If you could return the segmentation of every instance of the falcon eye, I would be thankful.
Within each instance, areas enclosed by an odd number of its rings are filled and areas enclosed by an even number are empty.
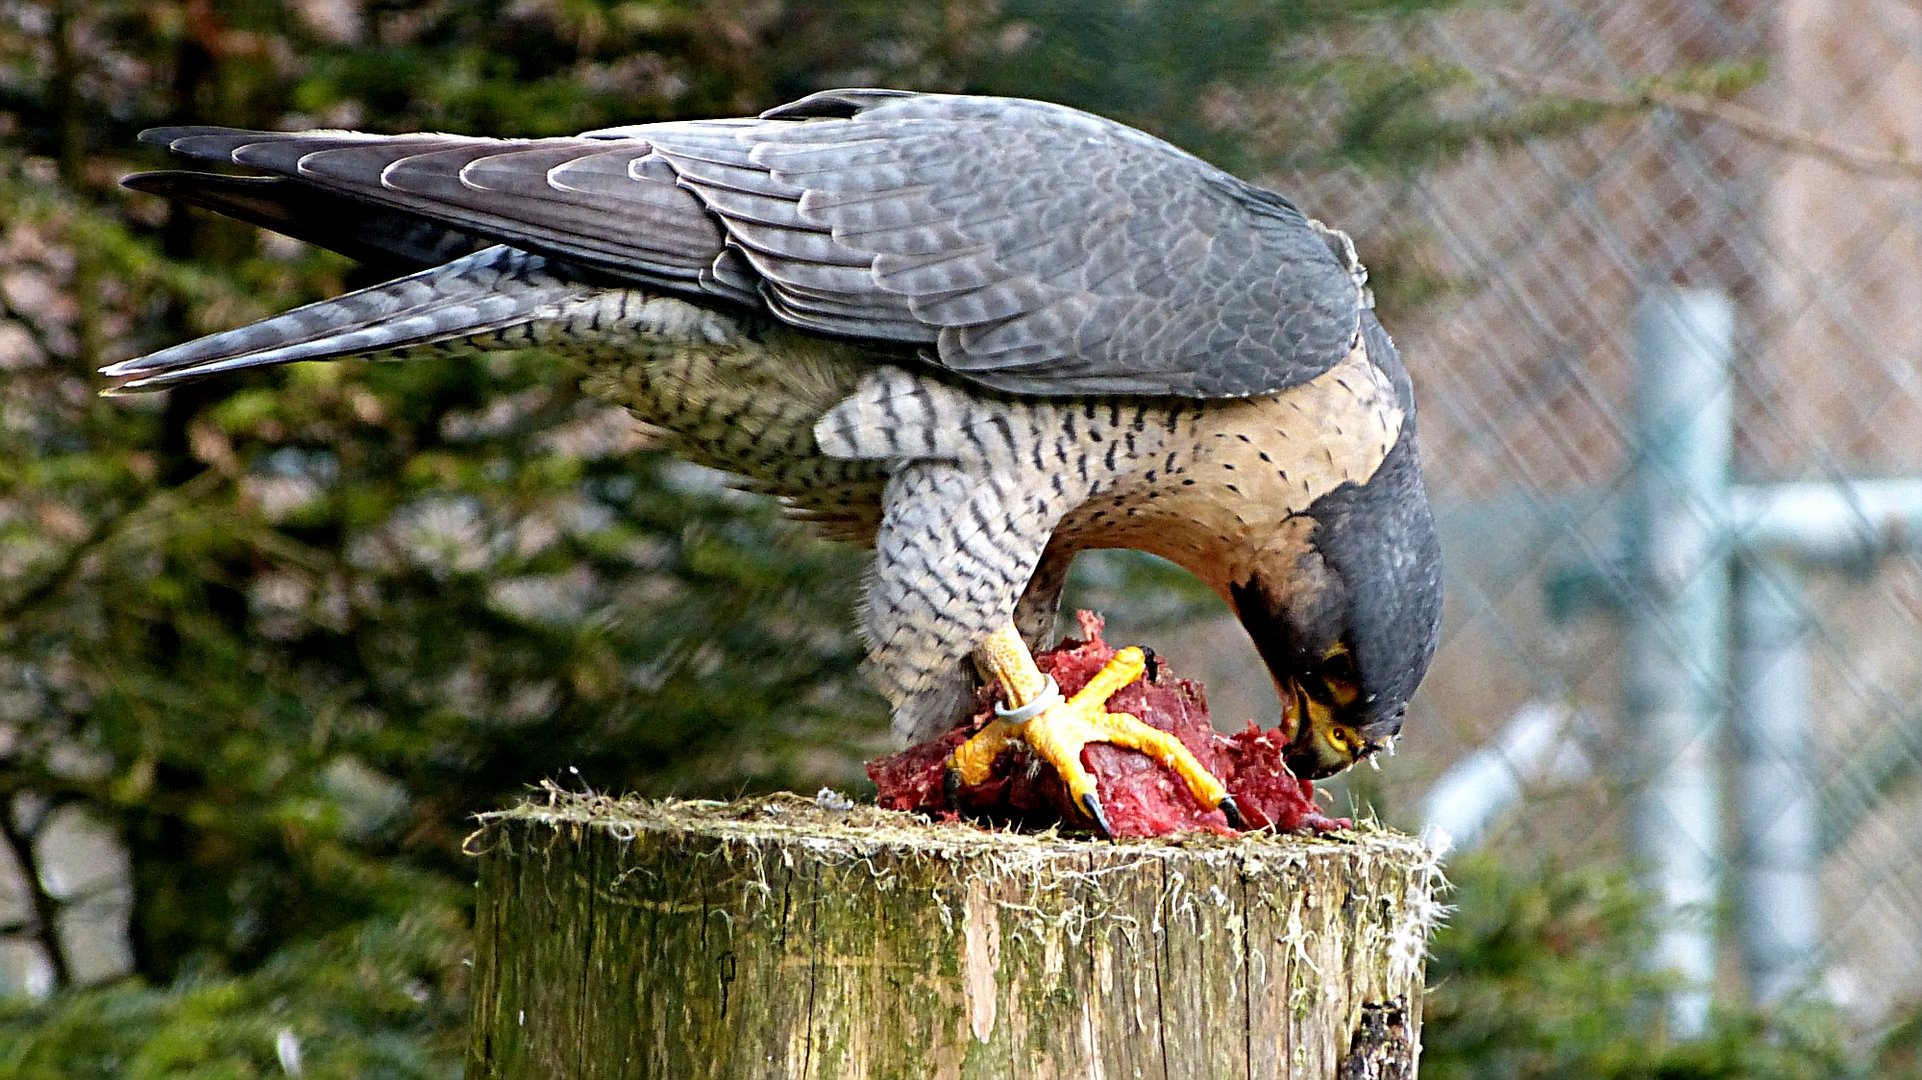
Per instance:
[[[1325,733],[1325,738],[1334,749],[1346,758],[1355,758],[1357,751],[1357,744],[1351,731],[1343,726],[1329,726]]]

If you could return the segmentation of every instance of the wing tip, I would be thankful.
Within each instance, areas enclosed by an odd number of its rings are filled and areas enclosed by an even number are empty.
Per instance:
[[[145,144],[162,146],[181,153],[179,144],[189,139],[210,138],[226,140],[240,138],[270,137],[277,133],[215,125],[175,125],[149,128],[142,131],[137,135],[137,140]]]
[[[131,190],[149,194],[167,195],[172,187],[172,181],[167,178],[177,170],[156,170],[135,173],[122,177],[120,181],[121,186]]]
[[[137,138],[141,143],[160,146],[171,152],[191,159],[222,163],[245,163],[243,152],[256,146],[275,147],[288,142],[304,143],[344,141],[384,137],[351,131],[332,129],[286,132],[207,125],[183,125],[149,128],[140,132]]]

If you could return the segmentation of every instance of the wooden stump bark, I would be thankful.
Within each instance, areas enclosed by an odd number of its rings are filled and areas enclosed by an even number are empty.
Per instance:
[[[472,844],[481,861],[470,1078],[1032,1078],[1414,1078],[1425,944],[1439,911],[1435,860],[1415,840],[1381,831],[1330,839],[1266,836],[1121,842],[1001,833],[865,808],[838,811],[791,795],[729,804],[619,801],[552,793],[546,801],[487,816]]]

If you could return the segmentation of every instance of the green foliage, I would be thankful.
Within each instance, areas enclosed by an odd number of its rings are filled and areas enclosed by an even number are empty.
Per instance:
[[[1471,81],[1467,72],[1450,64],[1410,63],[1387,75],[1374,66],[1346,59],[1329,64],[1326,73],[1356,101],[1343,119],[1333,145],[1333,155],[1372,168],[1409,172],[1432,166],[1476,148],[1512,146],[1530,138],[1578,130],[1608,117],[1644,111],[1666,93],[1685,92],[1713,97],[1733,94],[1760,82],[1767,70],[1759,61],[1705,65],[1640,81],[1628,92],[1604,98],[1575,93],[1555,94],[1514,87],[1500,97],[1450,109],[1438,109],[1437,102],[1466,89]]]
[[[158,162],[131,137],[142,126],[195,119],[264,126],[339,123],[549,132],[654,116],[766,106],[715,93],[746,70],[786,71],[765,49],[680,45],[754,38],[724,4],[512,5],[336,5],[332,27],[277,2],[180,6],[59,1],[0,29],[0,371],[0,837],[34,889],[35,916],[10,931],[42,950],[59,982],[71,974],[55,921],[76,904],[41,873],[48,823],[77,813],[116,836],[129,856],[126,934],[139,984],[102,992],[125,1016],[116,1039],[161,1045],[207,1001],[233,1002],[223,1024],[261,999],[241,989],[274,972],[291,979],[316,945],[430,910],[460,910],[469,871],[457,851],[470,816],[552,775],[615,789],[696,794],[850,781],[886,731],[881,705],[854,677],[860,651],[849,630],[860,561],[646,447],[627,418],[582,398],[572,376],[528,355],[485,365],[335,365],[195,386],[158,398],[98,400],[97,364],[250,319],[366,280],[340,259],[116,190],[119,176]],[[85,1021],[89,1004],[18,1014],[13,1026]],[[329,983],[313,981],[304,1007],[328,1009]]]
[[[0,1072],[17,1080],[72,1080],[83,1076],[139,1080],[192,1076],[198,1080],[237,1080],[294,1075],[325,1080],[454,1078],[465,1050],[458,1035],[465,1018],[465,926],[451,903],[411,916],[375,919],[284,948],[259,968],[241,977],[203,970],[185,973],[164,989],[131,982],[62,994],[45,1003],[0,1002]]]
[[[1476,132],[1492,136],[1509,117],[1495,112],[1465,120],[1446,115],[1441,95],[1467,81],[1467,72],[1453,66],[1390,64],[1355,42],[1377,21],[1447,10],[1462,0],[1365,0],[1350,2],[1271,3],[1254,0],[1142,0],[1126,4],[1102,0],[1016,0],[1005,5],[1006,18],[997,47],[977,49],[966,67],[973,88],[988,92],[1038,95],[1128,120],[1238,173],[1321,166],[1345,160],[1373,167],[1427,162],[1466,149]],[[1302,49],[1307,41],[1341,50],[1334,60]],[[1554,123],[1544,116],[1531,125],[1539,131]]]
[[[1431,993],[1425,1004],[1421,1072],[1425,1080],[1524,1080],[1575,1076],[1590,1080],[1818,1080],[1822,1078],[1922,1079],[1912,1059],[1904,1067],[1901,1027],[1872,1052],[1848,1045],[1840,1017],[1810,1005],[1777,1015],[1725,1010],[1714,1015],[1707,1037],[1686,1043],[1662,1038],[1653,1000],[1670,983],[1640,966],[1657,928],[1650,898],[1622,876],[1605,870],[1515,869],[1484,853],[1451,862],[1453,916],[1434,940],[1428,971]]]

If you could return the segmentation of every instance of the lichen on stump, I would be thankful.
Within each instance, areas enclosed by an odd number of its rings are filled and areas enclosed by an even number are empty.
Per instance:
[[[1414,1076],[1426,938],[1438,911],[1435,861],[1415,840],[1381,831],[1318,839],[1267,834],[1124,843],[992,831],[870,808],[838,810],[790,795],[727,804],[623,801],[551,792],[543,800],[488,816],[472,842],[481,864],[470,1079],[543,1077],[802,1078],[1283,1077]]]

